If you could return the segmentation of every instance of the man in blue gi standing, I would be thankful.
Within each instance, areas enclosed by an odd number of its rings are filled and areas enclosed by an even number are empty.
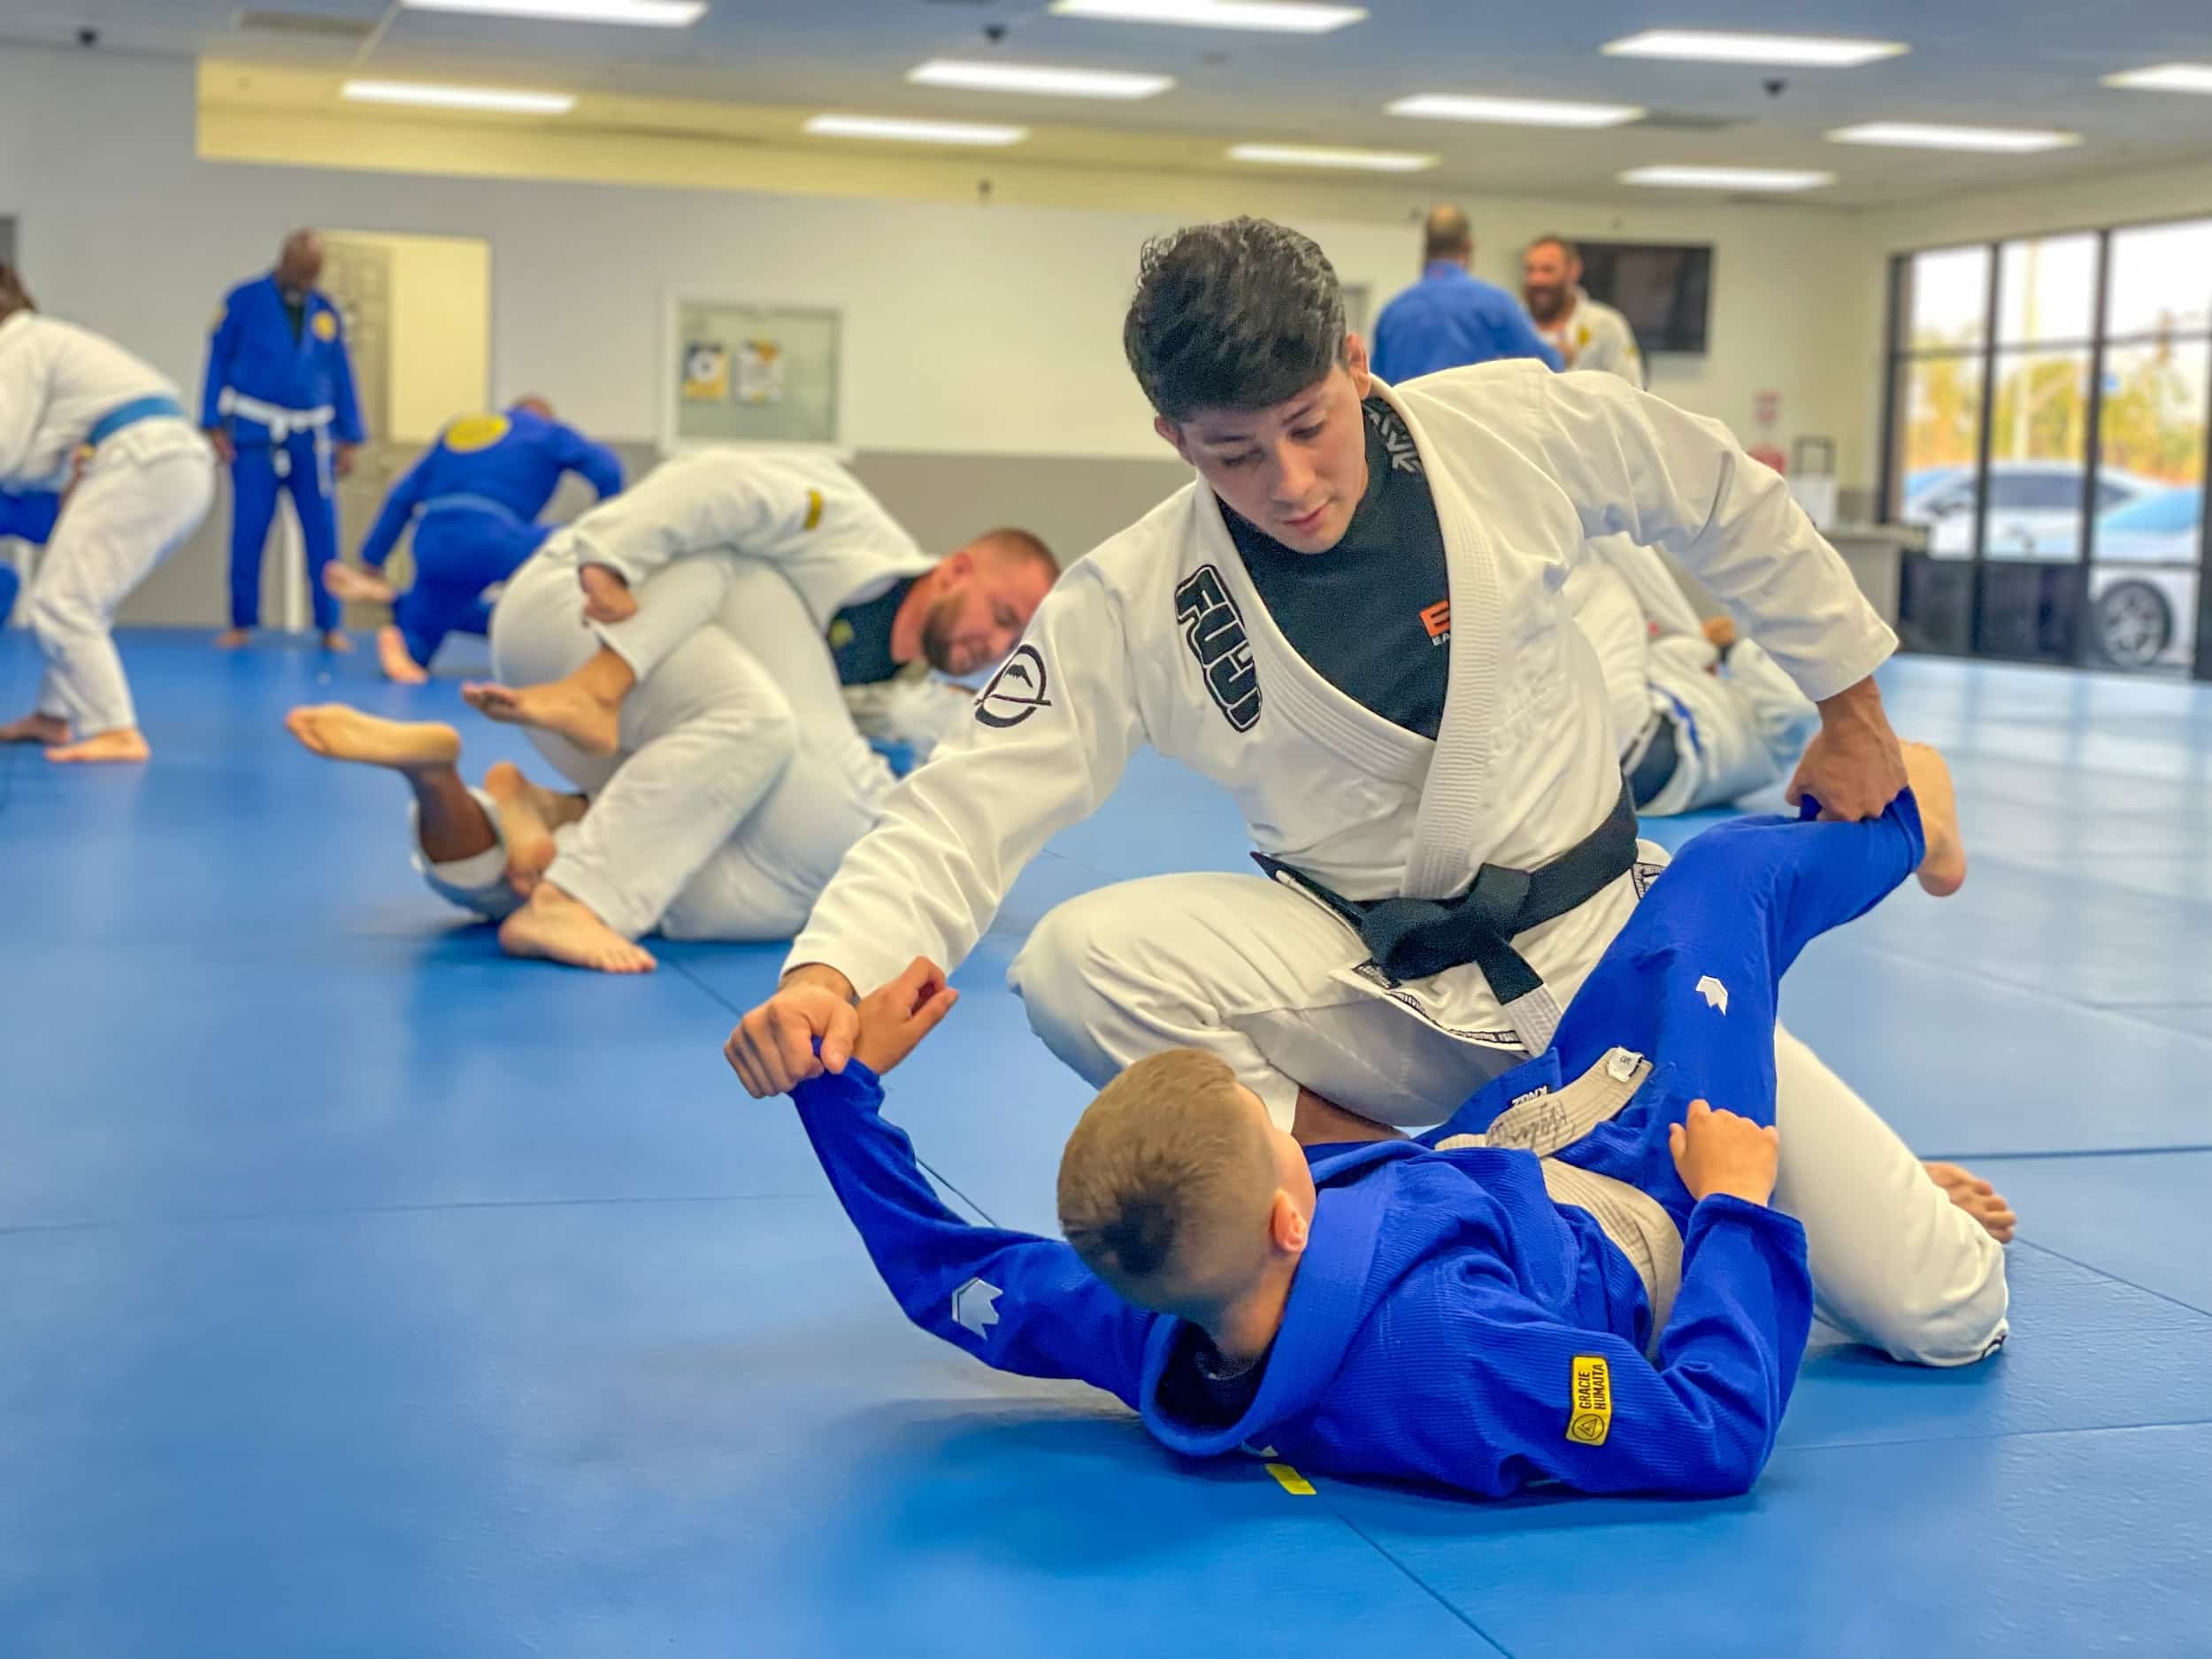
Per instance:
[[[321,572],[337,553],[335,483],[350,472],[355,451],[365,438],[342,317],[336,305],[317,289],[325,257],[322,238],[309,229],[288,236],[274,270],[227,293],[211,338],[200,421],[219,455],[231,468],[234,489],[230,573],[230,626],[216,640],[219,649],[238,649],[258,625],[262,557],[280,492],[289,490],[301,525],[315,625],[326,649],[350,650],[351,643],[340,630],[339,601],[325,590]]]
[[[1421,282],[1394,297],[1377,319],[1373,332],[1371,365],[1374,374],[1393,386],[1433,373],[1503,358],[1535,357],[1556,370],[1563,366],[1560,352],[1541,338],[1517,298],[1502,288],[1474,276],[1470,268],[1475,250],[1471,226],[1463,211],[1445,205],[1431,211],[1425,225],[1425,265]]]

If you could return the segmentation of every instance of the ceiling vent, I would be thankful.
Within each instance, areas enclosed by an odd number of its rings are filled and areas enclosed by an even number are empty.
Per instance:
[[[235,31],[334,44],[357,44],[368,39],[376,27],[373,22],[307,13],[248,8],[234,12],[231,25]]]

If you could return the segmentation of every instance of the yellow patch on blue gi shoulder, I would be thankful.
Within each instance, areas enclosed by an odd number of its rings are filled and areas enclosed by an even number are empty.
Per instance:
[[[1310,1496],[1317,1495],[1315,1487],[1291,1465],[1277,1462],[1271,1462],[1265,1464],[1266,1471],[1292,1495]]]
[[[218,308],[211,323],[211,333],[219,332],[227,320],[227,304]]]
[[[443,445],[449,451],[464,454],[477,452],[496,444],[510,432],[511,423],[506,416],[495,413],[482,413],[457,419],[449,424],[442,437]]]
[[[819,489],[810,489],[808,498],[808,508],[803,526],[804,530],[810,531],[818,527],[821,520],[825,505],[824,498]]]
[[[1577,1443],[1594,1446],[1602,1445],[1608,1438],[1613,1409],[1608,1360],[1602,1356],[1578,1356],[1573,1357],[1571,1413],[1564,1437]]]
[[[316,315],[312,324],[313,331],[318,338],[326,342],[335,340],[339,330],[337,319],[334,312],[325,311]]]
[[[833,621],[828,632],[828,642],[833,649],[841,649],[850,643],[855,636],[856,631],[850,622],[841,617]]]

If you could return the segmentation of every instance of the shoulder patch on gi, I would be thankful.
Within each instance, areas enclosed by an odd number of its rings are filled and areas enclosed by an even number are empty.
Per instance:
[[[1234,730],[1249,731],[1261,718],[1262,702],[1256,671],[1242,618],[1214,565],[1206,565],[1193,572],[1175,590],[1176,614],[1212,698]]]
[[[511,422],[505,415],[492,413],[482,413],[457,419],[449,425],[443,435],[443,446],[451,452],[464,454],[473,453],[492,447],[506,436],[511,428]]]
[[[1707,975],[1701,978],[1694,987],[1696,992],[1710,1008],[1725,1016],[1728,1010],[1729,994],[1724,984],[1713,976]]]
[[[810,488],[808,493],[808,504],[803,527],[806,531],[811,531],[817,528],[820,523],[824,513],[825,499],[820,489]]]
[[[978,722],[1000,730],[1020,725],[1041,710],[1053,706],[1048,695],[1048,678],[1044,660],[1035,647],[1024,641],[1002,664],[978,696],[974,707]]]
[[[1575,1356],[1572,1360],[1571,1416],[1564,1436],[1572,1442],[1593,1446],[1602,1445],[1608,1438],[1613,1410],[1608,1360],[1599,1356]]]
[[[317,338],[326,342],[333,342],[337,338],[339,328],[337,318],[333,312],[326,311],[316,315],[311,326]]]
[[[954,1292],[951,1302],[952,1317],[956,1324],[979,1337],[987,1337],[989,1329],[1001,1320],[995,1305],[1003,1291],[979,1278],[971,1278]]]

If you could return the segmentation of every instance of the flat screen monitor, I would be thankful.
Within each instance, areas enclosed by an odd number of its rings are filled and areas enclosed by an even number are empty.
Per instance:
[[[1584,268],[1583,286],[1592,296],[1625,314],[1644,354],[1703,354],[1707,349],[1713,250],[1710,245],[1585,242],[1578,244]]]

